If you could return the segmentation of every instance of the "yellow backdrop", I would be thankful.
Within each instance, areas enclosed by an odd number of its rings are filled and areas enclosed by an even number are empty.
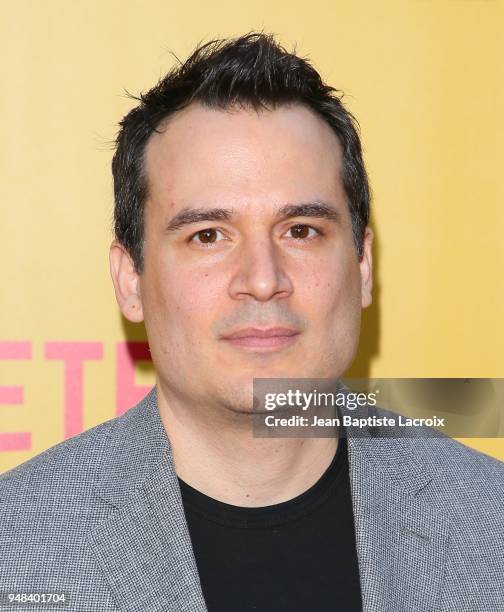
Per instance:
[[[238,35],[256,28],[276,33],[283,44],[310,58],[327,81],[346,92],[346,102],[360,122],[374,196],[373,223],[376,234],[376,304],[364,314],[362,347],[352,375],[380,377],[504,377],[501,353],[504,343],[503,309],[504,283],[502,144],[504,140],[503,1],[412,0],[359,2],[286,0],[225,1],[113,0],[24,0],[15,3],[2,0],[0,26],[1,215],[0,354],[0,470],[8,469],[68,436],[117,415],[153,383],[153,371],[143,364],[144,344],[134,345],[139,362],[134,370],[127,360],[124,341],[145,341],[142,329],[122,324],[108,273],[108,248],[112,235],[111,146],[118,120],[133,105],[122,92],[146,90],[174,63],[169,50],[184,58],[200,40]],[[503,440],[472,439],[464,442],[504,460]]]

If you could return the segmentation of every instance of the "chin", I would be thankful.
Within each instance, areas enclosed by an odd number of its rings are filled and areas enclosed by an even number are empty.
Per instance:
[[[253,411],[253,396],[252,383],[247,391],[243,388],[239,389],[226,389],[227,393],[222,399],[221,404],[230,412],[237,414],[251,414]]]

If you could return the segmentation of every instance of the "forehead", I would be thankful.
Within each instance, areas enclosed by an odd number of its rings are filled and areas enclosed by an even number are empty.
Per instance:
[[[279,107],[273,110],[259,110],[236,108],[226,110],[210,109],[196,103],[168,118],[159,133],[154,133],[149,140],[145,152],[145,165],[149,186],[149,200],[157,201],[161,206],[167,206],[169,202],[177,202],[176,208],[197,203],[240,205],[242,202],[255,200],[279,202],[309,198],[341,199],[343,194],[340,178],[341,151],[338,139],[328,124],[307,107],[299,104]]]

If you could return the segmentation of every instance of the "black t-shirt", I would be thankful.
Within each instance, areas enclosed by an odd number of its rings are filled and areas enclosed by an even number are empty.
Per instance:
[[[340,438],[337,451],[331,464],[316,483],[305,492],[291,500],[270,506],[249,508],[230,505],[211,498],[194,489],[179,478],[184,506],[203,591],[209,612],[338,612],[360,612],[362,608],[348,467],[347,438]]]

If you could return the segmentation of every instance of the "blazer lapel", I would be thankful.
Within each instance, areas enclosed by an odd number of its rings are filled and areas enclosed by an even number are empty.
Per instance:
[[[350,476],[364,612],[425,612],[437,609],[442,583],[448,539],[449,523],[438,508],[433,508],[422,493],[428,488],[432,478],[415,458],[411,448],[415,440],[373,438],[350,435],[349,440]]]
[[[118,608],[125,611],[174,612],[207,612],[185,517],[177,478],[168,441],[157,410],[156,391],[155,387],[140,404],[131,409],[117,421],[117,429],[111,437],[107,458],[103,467],[103,477],[97,488],[97,494],[114,508],[109,516],[88,535],[88,543],[114,596]]]

